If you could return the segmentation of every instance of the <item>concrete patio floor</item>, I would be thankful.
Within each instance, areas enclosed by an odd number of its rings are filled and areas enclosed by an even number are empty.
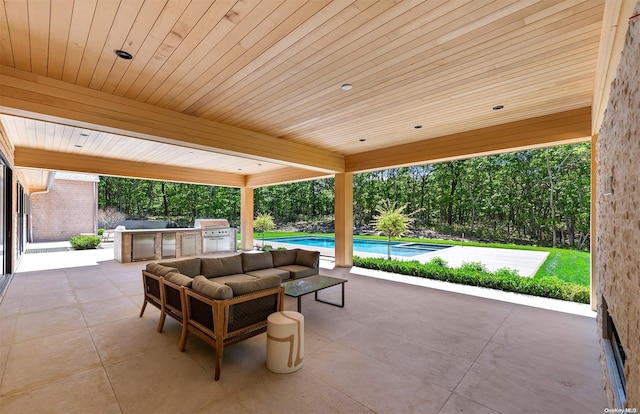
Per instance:
[[[608,405],[602,385],[595,320],[588,317],[365,276],[360,269],[323,269],[323,273],[347,279],[345,309],[314,302],[311,296],[303,298],[302,310],[305,317],[305,361],[302,369],[292,374],[273,374],[265,367],[266,339],[264,334],[225,349],[220,382],[213,381],[214,349],[190,335],[185,353],[178,352],[179,324],[169,319],[162,335],[154,330],[160,312],[149,306],[143,318],[138,317],[142,296],[140,273],[146,262],[119,264],[108,257],[108,248],[88,254],[82,252],[26,254],[0,306],[0,413],[194,413],[198,412],[269,413],[456,413],[493,414],[567,412],[602,413]],[[330,288],[322,296],[334,300],[339,294],[339,288]],[[286,297],[285,309],[295,310],[295,300]],[[47,260],[56,267],[41,271]]]

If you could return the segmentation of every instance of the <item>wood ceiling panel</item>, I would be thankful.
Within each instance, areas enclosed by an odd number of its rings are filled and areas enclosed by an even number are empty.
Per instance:
[[[97,65],[104,47],[105,43],[113,24],[120,5],[120,1],[102,1],[97,4],[94,16],[94,20],[91,25],[90,30],[81,63],[76,74],[75,83],[84,86],[88,86],[95,69]]]
[[[74,4],[73,0],[58,0],[51,2],[51,13],[49,21],[49,51],[47,73],[47,77],[55,79],[62,79],[67,47]],[[45,24],[42,21],[37,24]]]
[[[132,91],[133,95],[129,95],[132,85],[142,83],[137,80],[157,71],[152,69],[153,65],[163,63],[166,59],[180,43],[183,38],[188,35],[198,21],[211,5],[213,1],[196,1],[194,2],[181,2],[183,9],[173,17],[169,10],[164,10],[149,36],[149,40],[144,43],[136,55],[136,59],[131,62],[127,70],[114,91],[117,95],[132,97],[136,97],[137,93]]]
[[[6,18],[6,22],[8,29],[11,42],[11,48],[13,55],[14,66],[18,69],[29,71],[31,70],[31,65],[29,41],[29,24],[28,3],[23,1],[7,1],[3,3],[5,10]]]
[[[225,55],[225,59],[221,59],[216,65],[224,65],[224,70],[218,71],[209,71],[215,75],[201,77],[180,94],[186,97],[175,109],[190,114],[201,115],[201,110],[207,102],[211,99],[208,95],[214,90],[219,89],[231,76],[235,76],[239,71],[248,69],[250,71],[260,66],[263,61],[267,60],[269,56],[277,54],[299,40],[301,30],[296,30],[305,24],[324,3],[319,2],[299,3],[301,7],[289,16],[291,11],[290,3],[284,2],[259,25],[239,42],[242,54],[236,58],[231,54]],[[331,8],[327,6],[324,10]]]
[[[155,1],[145,1],[140,10],[133,25],[130,29],[122,45],[119,49],[125,50],[135,56],[140,50],[143,44],[147,40],[147,36],[160,17],[167,3],[167,0],[157,0]],[[111,94],[130,66],[131,62],[127,60],[117,59],[114,63],[100,90]],[[187,2],[172,2],[171,4],[179,8]]]
[[[89,75],[89,82],[80,84],[95,89],[100,90],[111,73],[117,60],[114,51],[119,50],[125,47],[125,41],[143,5],[143,0],[123,0],[119,7],[110,30],[105,41],[104,47],[93,72],[94,73],[81,76],[84,81]]]
[[[204,61],[213,62],[223,55],[225,51],[220,44],[238,25],[237,22],[242,20],[257,4],[257,2],[237,2],[226,12],[222,9],[223,13],[219,16],[219,19],[200,43],[187,45],[188,54],[179,64],[167,79],[159,85],[145,101],[151,104],[162,106],[160,101],[164,99],[166,102],[192,83],[196,75],[192,69],[201,70],[200,63]]]
[[[255,174],[263,173],[281,168],[281,166],[275,164],[250,160],[218,154],[208,151],[197,150],[173,145],[165,144],[80,128],[69,127],[42,121],[6,115],[0,115],[0,120],[6,129],[14,138],[14,145],[21,148],[42,149],[64,153],[70,153],[95,157],[108,158],[117,158],[132,161],[156,164],[160,163],[175,166],[188,165],[202,170],[219,171],[230,173]]]
[[[102,16],[95,16],[97,1],[98,0],[84,0],[81,2],[74,2],[73,13],[69,33],[69,37],[72,41],[68,42],[64,62],[62,80],[66,82],[73,83],[76,81],[77,75],[85,50],[94,15],[96,21],[100,20]]]
[[[159,143],[143,139],[140,129],[128,129],[136,138],[110,134],[128,131],[92,127],[81,137],[82,128],[50,124],[18,119],[4,126],[15,145],[96,157],[109,156],[149,162],[146,157],[180,163],[214,163],[226,171],[254,171],[256,159],[285,160],[285,164],[324,169],[311,153],[317,149],[317,160],[352,155],[527,119],[591,106],[594,98],[596,64],[605,51],[598,51],[605,2],[601,0],[433,0],[373,1],[207,0],[181,1],[155,0],[0,0],[0,64],[42,77],[21,94],[43,106],[55,100],[59,118],[75,119],[81,95],[86,98],[83,114],[94,119],[114,118],[107,127],[133,122],[134,113],[141,128],[168,131]],[[263,145],[270,155],[262,158],[254,143],[265,138],[300,146],[283,148],[284,157]],[[264,184],[287,174],[265,160],[262,171],[272,168],[270,177],[253,180]],[[196,117],[166,124],[166,110]],[[18,86],[4,87],[5,102],[15,102]],[[135,55],[129,62],[117,58],[113,51],[121,48]],[[46,80],[58,79],[81,89],[64,89]],[[340,91],[343,82],[355,85],[351,92]],[[490,111],[498,103],[506,106],[501,112]],[[109,108],[121,107],[124,112],[116,115]],[[185,147],[195,144],[201,154]],[[56,101],[53,88],[61,91]],[[291,162],[299,156],[303,163]],[[99,93],[112,94],[105,99]]]
[[[194,54],[198,45],[202,45],[202,52],[206,53],[204,45],[209,43],[216,36],[211,30],[225,15],[230,8],[235,4],[235,0],[217,0],[214,7],[210,7],[192,29],[188,31],[184,29],[174,32],[180,39],[171,39],[176,43],[170,43],[170,49],[159,53],[159,59],[155,58],[145,67],[145,77],[136,81],[131,87],[126,96],[142,102],[148,102],[151,95],[161,87],[169,87],[171,80],[179,76],[175,74],[176,69]]]
[[[437,87],[443,83],[450,82],[456,83],[467,89],[472,90],[475,85],[466,81],[464,77],[465,67],[477,72],[478,64],[469,64],[463,59],[454,54],[455,59],[446,66],[447,62],[441,62],[434,57],[434,61],[438,64],[432,69],[433,77],[428,79],[429,73],[420,73],[420,71],[404,76],[409,78],[408,82],[390,86],[372,95],[363,94],[358,94],[359,84],[356,84],[356,90],[352,91],[358,99],[358,105],[353,102],[354,98],[344,104],[348,108],[356,108],[359,104],[363,109],[359,113],[355,112],[345,114],[343,123],[352,125],[354,117],[360,121],[365,121],[366,114],[371,114],[370,118],[377,118],[380,112],[375,111],[367,101],[373,101],[378,105],[378,109],[382,110],[391,106],[395,107],[395,112],[401,112],[404,108],[393,106],[398,104],[393,99],[406,101],[408,106],[412,106],[421,101],[423,96],[429,96],[430,89]],[[328,115],[322,112],[313,114],[313,108],[327,107],[326,101],[321,101],[314,106],[313,102],[307,101],[304,106],[299,106],[295,108],[312,108],[300,116],[301,121],[297,119],[286,118],[289,126],[287,132],[296,128],[297,122],[313,122],[335,125],[335,120],[328,121]],[[504,48],[510,47],[507,51],[511,50],[518,51],[524,48],[523,39],[507,39],[508,45],[496,38],[498,43],[502,43]],[[541,27],[528,42],[535,48],[540,44],[539,34],[548,32],[548,27]],[[498,57],[492,56],[486,60],[485,67],[493,70],[495,62],[499,62]],[[570,27],[581,33],[586,30],[582,21],[578,21]],[[330,111],[337,116],[341,115],[340,104],[330,107],[324,111]],[[370,83],[365,83],[362,87],[363,89],[374,88],[376,79],[374,76]],[[412,88],[411,76],[420,78],[421,82]],[[486,50],[475,51],[475,56],[483,56],[490,52]],[[277,119],[282,119],[273,115],[285,116],[281,114],[268,113],[266,117]],[[392,95],[392,100],[384,100],[383,92]],[[281,136],[276,128],[268,130],[271,134]],[[565,22],[561,22],[563,28],[560,33],[566,34],[567,27]],[[594,35],[599,31],[598,23],[594,23],[593,30]],[[553,43],[558,42],[557,38],[550,37],[546,42]],[[260,114],[253,114],[251,119],[259,119]],[[567,42],[565,50],[571,50],[571,44]],[[526,53],[522,58],[522,62],[528,61]],[[329,137],[317,137],[325,142]],[[494,52],[494,55],[502,52],[503,48]],[[299,130],[309,132],[302,125]],[[562,49],[558,49],[559,55],[562,56]],[[596,13],[593,18],[598,18]],[[524,79],[523,84],[528,83]],[[277,104],[270,107],[277,107]],[[392,69],[391,73],[396,73]],[[585,85],[586,89],[590,85]],[[575,58],[572,62],[576,62]]]
[[[11,42],[11,38],[5,9],[4,4],[0,8],[0,62],[4,65],[11,66],[15,66],[14,62],[13,53]]]
[[[50,4],[45,2],[43,3],[36,0],[28,0],[30,36],[30,56],[32,67],[32,71],[37,74],[47,76],[48,59]]]
[[[260,111],[270,111],[267,117],[275,123],[281,120],[280,113],[295,107],[286,108],[287,102],[282,100],[287,97],[297,101],[296,107],[306,106],[311,98],[311,93],[323,96],[330,94],[334,96],[329,99],[335,99],[335,93],[340,84],[350,81],[347,71],[370,59],[367,54],[377,54],[391,43],[385,32],[395,29],[399,25],[409,22],[416,3],[402,2],[402,7],[395,7],[381,13],[377,10],[371,10],[376,14],[363,21],[360,25],[353,25],[350,20],[333,32],[336,36],[329,36],[317,39],[311,47],[301,51],[302,55],[289,57],[287,61],[275,68],[275,82],[266,82],[260,79],[244,86],[251,91],[251,97],[244,97],[240,102],[248,102],[250,106],[244,105],[242,111],[232,104],[225,105],[225,109],[219,109],[214,113],[209,109],[208,115],[218,117],[224,122],[232,122],[242,125],[247,118],[254,118],[250,123],[259,122]],[[440,15],[452,15],[460,2],[441,2],[445,5],[436,9]],[[433,7],[432,2],[419,2],[419,8],[426,8],[430,11]],[[316,79],[325,75],[325,83]],[[277,111],[277,116],[271,115]]]

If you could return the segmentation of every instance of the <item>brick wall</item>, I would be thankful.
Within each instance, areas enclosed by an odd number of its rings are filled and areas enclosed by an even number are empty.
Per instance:
[[[31,207],[32,233],[34,242],[67,240],[72,236],[84,233],[95,233],[94,220],[97,200],[94,191],[95,183],[88,181],[77,181],[56,179],[52,187],[48,193],[31,195]]]
[[[598,300],[601,304],[604,297],[626,353],[625,375],[627,382],[627,398],[626,407],[640,409],[640,86],[640,18],[631,20],[616,78],[612,85],[611,94],[596,146],[597,176],[596,211],[596,272]],[[611,403],[613,399],[603,352],[601,352],[605,374],[605,381]],[[604,194],[605,184],[610,176],[612,193]],[[598,313],[599,327],[603,323],[602,314]],[[637,3],[634,14],[640,13],[640,3]]]

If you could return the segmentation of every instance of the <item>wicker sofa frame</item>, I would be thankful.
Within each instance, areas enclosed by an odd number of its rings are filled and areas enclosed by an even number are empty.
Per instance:
[[[145,296],[140,315],[143,316],[146,307],[149,303],[161,311],[157,329],[161,333],[167,316],[172,317],[182,326],[179,348],[181,352],[185,351],[189,332],[191,332],[216,349],[214,380],[219,381],[224,347],[266,332],[267,318],[270,314],[282,310],[284,298],[284,287],[280,286],[222,300],[211,299],[190,289],[171,282],[162,277],[143,270],[142,274]]]
[[[182,287],[182,305],[185,315],[179,347],[180,351],[185,351],[188,333],[191,332],[215,348],[216,352],[215,371],[215,380],[219,381],[224,347],[266,332],[267,318],[271,313],[278,312],[283,308],[284,288],[280,287],[264,290],[223,300],[217,300],[206,297],[187,288]]]
[[[167,316],[176,320],[182,327],[179,350],[184,352],[189,331],[216,349],[215,380],[219,380],[224,347],[265,332],[269,314],[283,310],[284,288],[279,284],[283,281],[318,274],[319,264],[319,252],[294,249],[286,252],[241,254],[234,257],[184,259],[179,261],[148,264],[142,271],[144,290],[144,300],[140,314],[142,318],[148,303],[161,310],[157,330],[162,333]],[[197,289],[194,284],[203,280],[214,282],[215,289],[224,288],[228,293],[220,295],[218,289],[213,293],[202,289],[202,284]],[[244,283],[251,283],[259,282],[251,288],[241,287]]]

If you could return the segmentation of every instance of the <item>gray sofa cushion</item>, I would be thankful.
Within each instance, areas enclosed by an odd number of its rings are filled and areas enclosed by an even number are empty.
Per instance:
[[[297,279],[306,277],[318,274],[317,268],[310,267],[306,266],[296,265],[289,265],[285,266],[279,267],[279,269],[286,270],[290,275],[291,279]]]
[[[243,273],[242,262],[240,255],[234,255],[234,256],[214,258],[201,258],[201,274],[208,278],[212,278],[216,277]]]
[[[193,279],[193,278],[187,276],[177,272],[169,272],[163,277],[167,280],[171,282],[180,286],[189,287],[191,287]]]
[[[250,281],[256,279],[255,277],[245,274],[233,274],[235,275],[220,276],[222,277],[213,278],[209,279],[211,280],[221,284],[225,284],[228,282]]]
[[[179,272],[190,277],[194,277],[201,274],[200,270],[201,264],[201,258],[192,258],[188,259],[180,260],[175,261],[158,263],[165,266],[170,266],[178,269]]]
[[[269,268],[273,268],[273,260],[271,252],[262,252],[258,253],[241,253],[243,273],[247,273],[256,270],[264,269]]]
[[[171,272],[179,272],[178,268],[163,265],[158,263],[148,263],[146,266],[146,271],[155,275],[164,277],[167,274]]]
[[[231,287],[212,281],[208,279],[201,275],[198,275],[193,279],[192,288],[194,292],[200,293],[213,299],[221,300],[228,299],[233,297],[233,292]]]
[[[261,278],[273,276],[277,276],[283,281],[291,278],[290,272],[284,269],[280,268],[265,268],[267,269],[262,269],[249,272],[246,274],[256,277]]]
[[[290,265],[294,264],[296,259],[297,251],[296,249],[292,250],[275,250],[271,251],[273,262],[274,267],[278,267]]]
[[[237,296],[244,295],[255,292],[280,286],[281,282],[280,278],[274,275],[261,278],[257,278],[251,281],[235,282],[227,282],[226,285],[230,287],[233,292],[233,296]]]
[[[297,251],[295,263],[297,265],[305,266],[310,267],[317,267],[319,263],[319,257],[320,253],[317,251],[310,251],[301,249]]]

